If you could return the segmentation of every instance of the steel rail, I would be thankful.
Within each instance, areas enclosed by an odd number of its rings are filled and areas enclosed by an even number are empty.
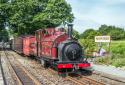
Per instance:
[[[70,76],[68,76],[67,79],[70,80],[79,85],[106,85],[104,83],[100,82],[97,81],[90,78],[84,77],[78,79]]]
[[[4,50],[4,53],[8,62],[7,63],[8,67],[9,65],[9,71],[11,69],[12,72],[11,73],[12,79],[13,77],[14,83],[15,83],[19,85],[23,85],[22,84],[20,80],[12,66],[7,56],[8,56]]]
[[[17,79],[18,80],[20,84],[18,85],[31,85],[29,84],[36,85],[41,85],[41,83],[30,73],[26,70],[16,58],[15,56],[11,54],[7,51],[4,51],[7,59],[8,59],[8,60],[16,75]],[[11,56],[11,58],[9,57],[7,56]]]
[[[0,67],[3,79],[4,83],[4,85],[7,85],[7,82],[5,76],[3,69],[1,58],[1,51],[0,54]]]
[[[104,83],[96,81],[96,80],[89,78],[79,75],[79,80],[78,77],[74,77],[68,76],[64,79],[69,80],[73,82],[78,85],[106,85]],[[48,71],[54,74],[59,74],[57,72],[49,68]]]

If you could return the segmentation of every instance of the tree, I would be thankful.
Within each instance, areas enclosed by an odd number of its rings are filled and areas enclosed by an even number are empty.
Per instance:
[[[92,29],[88,29],[84,31],[80,36],[80,37],[79,41],[81,45],[84,49],[84,50],[87,55],[89,51],[89,53],[92,52],[94,49],[95,51],[95,45],[96,45],[94,41],[95,36],[100,35],[100,33],[96,30]]]
[[[0,43],[3,39],[3,41],[8,41],[9,36],[8,38],[8,31],[7,33],[6,29],[4,29],[0,31]]]
[[[79,39],[79,41],[85,52],[86,55],[88,52],[91,52],[95,50],[96,43],[95,45],[94,39]]]
[[[8,15],[9,16],[8,19],[9,25],[11,29],[13,29],[14,32],[20,34],[18,35],[25,34],[33,34],[35,30],[42,28],[53,27],[55,27],[59,25],[63,22],[65,21],[72,22],[74,18],[72,12],[71,14],[72,9],[71,11],[71,6],[68,4],[67,4],[65,0],[12,0],[12,2],[7,4],[9,5],[8,6],[10,10],[7,11],[9,12]]]
[[[48,0],[48,2],[46,8],[43,12],[36,15],[33,20],[34,20],[35,23],[40,23],[35,26],[37,26],[44,27],[42,28],[47,27],[55,27],[61,24],[62,23],[66,22],[64,21],[72,22],[74,17],[73,18],[73,14],[70,12],[72,12],[71,7],[65,0]]]
[[[96,36],[101,34],[97,31],[93,29],[88,29],[84,31],[80,36],[80,38],[85,39],[94,39],[95,35]]]
[[[113,26],[101,25],[101,26],[98,31],[102,34],[100,35],[110,35],[111,37],[111,39],[115,40],[124,39],[125,37],[125,30],[122,28]]]
[[[7,4],[9,0],[0,0],[0,41],[4,40],[2,41],[8,41],[8,33],[6,29],[5,30],[6,27],[8,15],[8,5]]]
[[[5,28],[5,24],[7,19],[7,7],[8,9],[7,2],[9,0],[0,0],[0,31],[1,31]]]
[[[78,31],[74,30],[73,31],[73,36],[75,39],[79,39],[80,37],[80,35]]]
[[[43,8],[44,2],[44,0],[43,0],[40,2],[37,0],[22,0],[24,1],[20,0],[15,0],[13,1],[9,4],[10,8],[11,9],[9,13],[10,13],[9,20],[8,20],[10,27],[11,28],[15,31],[14,32],[18,33],[19,35],[24,34],[29,34],[33,33],[34,29],[35,31],[34,24],[35,24],[37,23],[33,23],[33,17],[37,14],[41,12],[42,12],[42,11],[44,7]]]

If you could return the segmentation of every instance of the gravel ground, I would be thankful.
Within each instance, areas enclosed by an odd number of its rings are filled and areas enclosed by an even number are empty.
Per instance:
[[[1,51],[1,60],[3,68],[4,75],[6,80],[7,85],[15,85],[14,80],[13,81],[10,71],[11,73],[11,70],[9,66],[8,67],[8,62],[4,54],[3,55],[3,51]]]
[[[17,54],[13,52],[12,52],[21,63],[26,69],[27,67],[27,70],[31,73],[36,77],[37,77],[40,82],[44,85],[77,85],[72,82],[67,80],[66,80],[63,78],[62,78],[57,75],[51,74],[53,73],[48,72],[48,70],[43,68],[40,63],[36,62],[36,61],[29,58],[24,57],[26,58],[20,56]]]

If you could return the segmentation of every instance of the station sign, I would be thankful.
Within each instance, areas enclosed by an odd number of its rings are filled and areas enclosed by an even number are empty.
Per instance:
[[[109,36],[95,36],[95,42],[110,42],[111,41],[111,37]]]

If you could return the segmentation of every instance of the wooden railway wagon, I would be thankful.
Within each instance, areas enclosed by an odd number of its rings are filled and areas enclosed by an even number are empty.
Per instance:
[[[23,37],[22,36],[20,37],[15,37],[12,41],[12,49],[17,52],[21,54],[23,54]]]
[[[36,52],[36,43],[35,45],[36,40],[35,36],[31,35],[29,35],[25,36],[15,37],[15,38],[11,40],[12,45],[12,49],[20,54],[23,54],[27,56],[34,55],[35,53],[33,52]]]
[[[31,35],[29,35],[24,37],[23,38],[23,54],[27,56],[30,56],[36,54],[36,40],[35,36]]]

